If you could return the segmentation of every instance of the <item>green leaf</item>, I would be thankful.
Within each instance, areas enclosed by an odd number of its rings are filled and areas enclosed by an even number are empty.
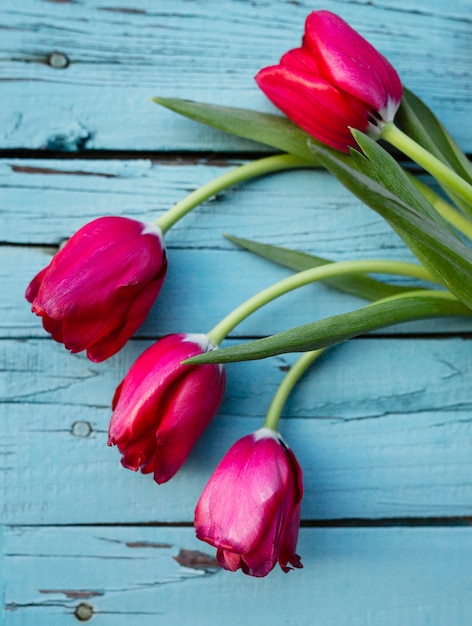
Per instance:
[[[218,349],[190,359],[187,363],[222,363],[260,359],[287,352],[302,352],[327,347],[367,332],[391,325],[409,321],[441,316],[460,315],[471,315],[471,311],[461,303],[438,293],[437,297],[428,291],[428,295],[410,295],[368,305],[358,310],[330,317],[285,331],[269,337],[226,348]]]
[[[448,288],[468,306],[472,306],[472,255],[469,249],[453,234],[428,202],[414,187],[396,161],[376,143],[360,133],[354,133],[368,158],[353,150],[351,156],[334,151],[316,141],[284,117],[237,108],[205,104],[174,98],[154,98],[155,102],[190,118],[239,136],[266,144],[327,167],[354,193],[386,219],[403,239],[421,262],[437,275]],[[428,137],[432,127],[436,125],[429,119],[424,135]]]
[[[359,131],[353,130],[353,135],[363,151],[351,150],[352,160],[351,164],[354,169],[364,174],[379,184],[403,202],[420,213],[426,216],[451,233],[455,239],[459,239],[448,223],[440,215],[426,197],[413,182],[411,177],[386,150],[381,147],[378,143]],[[318,147],[314,146],[315,152]]]
[[[325,258],[285,248],[257,242],[225,234],[225,237],[237,245],[266,259],[293,270],[300,271],[334,262]],[[411,291],[418,291],[418,287],[398,286],[384,283],[365,275],[350,275],[325,280],[324,282],[340,291],[347,293],[369,300],[375,300]]]
[[[396,123],[402,130],[423,147],[446,164],[468,182],[472,184],[472,165],[449,133],[423,101],[412,92],[404,88],[403,98],[395,119]],[[472,214],[472,207],[444,185],[445,190],[467,214]]]
[[[153,102],[189,118],[240,137],[258,142],[298,156],[312,162],[317,162],[315,155],[308,147],[308,141],[311,137],[288,119],[278,115],[263,113],[241,108],[216,105],[196,102],[183,99],[154,97]],[[343,154],[344,158],[350,158]]]
[[[451,167],[459,175],[472,183],[472,165],[446,129],[422,100],[408,89],[404,88],[402,101],[395,119],[399,127],[422,146]]]
[[[443,220],[409,180],[405,173],[396,161],[374,141],[361,133],[354,132],[357,141],[364,151],[365,155],[353,150],[351,162],[340,162],[329,148],[312,145],[313,150],[321,162],[351,191],[383,217],[402,238],[416,256],[463,303],[472,308],[472,252],[462,241],[445,226]]]

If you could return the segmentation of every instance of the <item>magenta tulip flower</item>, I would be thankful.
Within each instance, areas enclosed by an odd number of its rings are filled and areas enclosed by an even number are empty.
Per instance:
[[[278,562],[284,572],[290,571],[289,562],[293,567],[302,568],[300,557],[295,553],[300,521],[300,509],[303,492],[302,471],[293,453],[285,444],[279,434],[267,428],[263,428],[236,442],[226,454],[209,480],[197,504],[195,512],[195,525],[197,537],[217,548],[217,559],[223,568],[234,571],[240,568],[247,574],[258,577],[266,576]]]
[[[102,361],[118,352],[144,321],[161,288],[165,277],[167,265],[164,242],[160,229],[129,218],[119,217],[101,217],[87,224],[77,231],[56,254],[48,266],[38,273],[27,288],[25,296],[32,305],[32,312],[42,317],[44,329],[73,353],[86,350],[88,358],[96,362]]]
[[[159,340],[141,354],[117,389],[113,401],[108,444],[117,446],[122,455],[122,465],[126,468],[144,473],[154,473],[154,479],[158,484],[168,481],[183,465],[195,443],[216,414],[224,393],[225,385],[225,372],[222,365],[183,365],[181,361],[215,349],[205,334],[172,334]]]
[[[356,145],[349,128],[361,130],[377,140],[383,124],[392,121],[402,98],[402,87],[398,74],[385,57],[338,16],[328,11],[314,11],[307,17],[302,46],[286,53],[277,65],[262,69],[256,76],[257,83],[268,98],[296,124],[321,142],[339,151],[348,152],[350,146]]]

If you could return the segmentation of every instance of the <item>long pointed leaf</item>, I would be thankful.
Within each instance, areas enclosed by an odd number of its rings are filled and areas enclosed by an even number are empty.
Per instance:
[[[472,183],[472,165],[446,129],[422,100],[408,89],[404,88],[402,102],[395,119],[401,129],[426,149],[445,162],[459,175]]]
[[[317,145],[312,147],[321,162],[349,189],[369,206],[384,217],[426,267],[442,280],[443,284],[463,302],[472,309],[472,252],[462,241],[442,225],[442,220],[431,211],[435,211],[414,187],[396,161],[374,141],[360,133],[356,133],[356,139],[367,153],[369,158],[354,152],[352,162],[339,161],[331,149]],[[384,186],[384,182],[389,185],[388,189]]]
[[[466,156],[445,128],[423,101],[405,87],[400,108],[396,116],[396,121],[402,130],[426,149],[446,164],[458,174],[472,184],[472,165],[468,160]],[[472,207],[446,186],[442,184],[443,188],[466,214],[472,215]]]
[[[429,291],[429,296],[421,295],[412,295],[368,305],[358,310],[330,317],[282,332],[269,337],[227,348],[220,349],[200,355],[187,361],[193,363],[220,363],[253,360],[290,352],[302,352],[327,347],[380,328],[403,322],[441,316],[460,315],[470,315],[471,311],[461,303],[443,296],[439,293],[433,297]]]
[[[153,97],[153,102],[189,118],[243,138],[252,140],[298,156],[312,163],[317,161],[316,157],[308,146],[308,141],[311,137],[288,119],[278,115],[263,113],[246,109],[202,103],[176,98]],[[344,158],[350,158],[343,155]]]
[[[266,259],[293,270],[300,271],[334,262],[325,258],[290,249],[257,242],[224,234],[228,239],[237,245]],[[323,281],[341,292],[348,293],[358,297],[374,301],[382,298],[412,291],[417,291],[419,287],[393,285],[382,282],[365,275],[350,275],[329,279]]]

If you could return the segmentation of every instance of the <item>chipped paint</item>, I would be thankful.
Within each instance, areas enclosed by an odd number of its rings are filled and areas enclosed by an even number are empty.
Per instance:
[[[186,549],[181,549],[178,555],[173,557],[181,566],[198,570],[204,570],[220,568],[218,561],[213,557],[199,551]]]

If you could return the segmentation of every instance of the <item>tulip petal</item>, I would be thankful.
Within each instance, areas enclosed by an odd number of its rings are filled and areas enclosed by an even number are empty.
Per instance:
[[[42,282],[45,276],[49,269],[49,264],[39,272],[33,279],[28,286],[26,290],[25,295],[26,300],[32,303],[35,299],[37,295],[40,288]],[[34,313],[35,311],[33,306]]]
[[[257,83],[270,100],[298,126],[321,142],[339,151],[349,153],[349,147],[356,147],[356,143],[351,134],[351,128],[363,131],[375,139],[379,138],[382,125],[393,120],[402,96],[402,86],[397,73],[387,59],[338,16],[328,11],[314,11],[307,18],[301,47],[289,51],[283,55],[278,65],[264,68],[256,76]]]
[[[90,360],[96,362],[100,362],[108,358],[119,351],[126,343],[130,336],[132,336],[145,320],[150,309],[160,291],[165,278],[167,265],[163,264],[159,277],[154,282],[149,284],[134,298],[129,298],[128,306],[122,309],[117,305],[116,312],[116,321],[109,320],[108,331],[105,335],[94,341],[87,349],[87,355]]]
[[[122,384],[119,400],[112,416],[109,430],[112,443],[118,443],[123,440],[135,437],[143,428],[147,428],[150,420],[157,426],[162,418],[159,407],[163,395],[166,391],[176,380],[195,366],[181,366],[182,361],[202,352],[194,343],[184,341],[184,335],[168,335],[155,343],[141,354],[130,369]]]
[[[348,152],[348,147],[356,145],[349,128],[354,127],[365,131],[369,124],[365,111],[360,113],[364,107],[358,102],[353,106],[352,98],[348,100],[339,90],[323,78],[305,73],[292,71],[280,66],[273,66],[262,70],[257,74],[256,79],[260,88],[275,105],[299,126],[321,142],[343,152]]]
[[[219,366],[203,366],[195,367],[171,385],[162,399],[162,413],[163,417],[158,427],[156,441],[157,447],[154,468],[154,478],[157,483],[161,484],[167,481],[178,471],[185,461],[194,445],[208,425],[210,420],[214,416],[223,396],[225,385],[224,369]],[[188,407],[192,407],[192,422],[188,418]]]
[[[90,360],[101,361],[118,351],[143,322],[161,288],[167,268],[164,244],[159,228],[148,228],[143,222],[121,217],[103,217],[92,221],[77,231],[55,255],[49,265],[36,275],[26,290],[25,298],[32,303],[32,311],[43,318],[43,325],[55,340],[62,342],[73,352],[86,350]]]
[[[293,453],[285,444],[278,434],[266,428],[262,429],[237,441],[225,455],[205,487],[195,509],[195,528],[197,537],[217,548],[217,557],[221,566],[233,572],[240,568],[249,576],[264,577],[270,572],[278,561],[283,571],[289,571],[288,562],[295,567],[302,567],[299,556],[295,553],[300,517],[300,507],[303,490],[301,469]]]
[[[219,549],[217,552],[217,559],[221,567],[225,569],[233,572],[240,568],[242,563],[242,560],[240,555],[233,552],[227,550],[223,550]]]
[[[204,490],[197,505],[196,514],[196,526],[197,536],[201,539],[234,551],[240,554],[251,553],[257,546],[261,536],[265,534],[283,500],[284,490],[288,477],[286,462],[278,463],[281,448],[275,437],[267,437],[262,445],[254,445],[254,435],[250,435],[235,443],[218,466]],[[231,497],[221,505],[221,493],[231,493]]]
[[[278,559],[278,545],[283,513],[282,505],[278,510],[276,516],[266,530],[266,533],[259,540],[256,548],[250,552],[242,555],[242,568],[244,573],[257,577],[265,577],[275,566]]]
[[[59,343],[63,343],[63,324],[60,320],[56,320],[50,317],[45,313],[38,313],[38,315],[42,315],[42,320],[44,329],[51,334],[52,338]]]
[[[154,429],[151,425],[148,429],[142,431],[140,435],[118,447],[119,450],[122,455],[121,464],[126,468],[135,471],[141,470],[142,473],[151,473],[154,469],[154,460],[156,452],[155,434]]]
[[[313,54],[316,58],[323,76],[342,90],[365,102],[378,111],[386,107],[390,97],[399,104],[402,92],[401,83],[397,73],[385,57],[381,54],[355,30],[338,16],[328,11],[315,11],[310,14],[306,21],[304,44]]]
[[[317,77],[321,78],[321,76],[316,58],[310,51],[305,48],[301,47],[290,50],[284,54],[280,60],[279,65],[294,73],[299,73],[311,75],[313,78]]]
[[[184,463],[197,439],[215,415],[224,393],[225,381],[225,371],[221,365],[199,366],[182,365],[182,361],[211,348],[207,335],[174,335],[166,336],[148,348],[135,362],[116,390],[112,405],[113,413],[110,423],[108,444],[117,446],[123,456],[122,463],[125,467],[147,473],[153,472],[156,482],[163,483],[170,479]]]

